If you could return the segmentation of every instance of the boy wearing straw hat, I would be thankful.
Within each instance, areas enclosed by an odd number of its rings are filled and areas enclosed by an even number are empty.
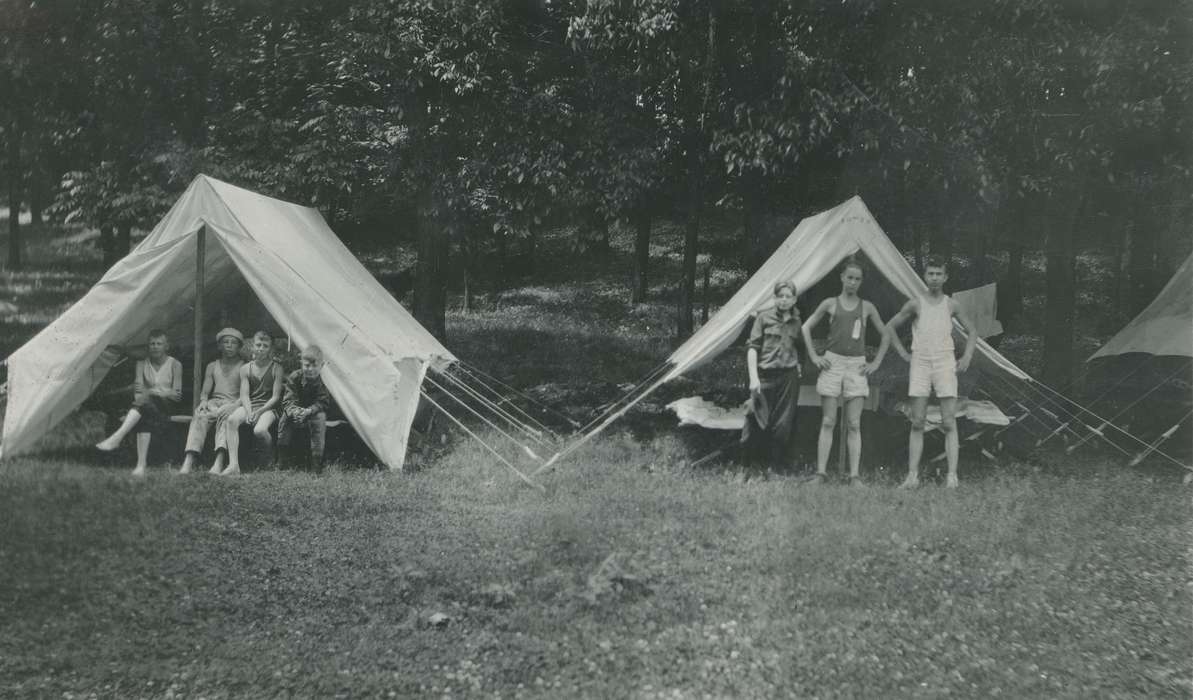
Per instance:
[[[240,404],[240,370],[243,363],[239,353],[244,339],[240,331],[231,327],[220,330],[216,337],[221,356],[207,365],[198,404],[191,421],[186,441],[184,462],[180,470],[182,474],[190,473],[206,440],[207,434],[214,424],[216,457],[210,472],[218,475],[224,468],[224,463],[227,456],[226,423],[229,416]]]

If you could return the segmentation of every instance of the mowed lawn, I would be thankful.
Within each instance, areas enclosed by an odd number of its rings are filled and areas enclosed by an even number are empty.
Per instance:
[[[1139,472],[1088,458],[1041,468],[1011,463],[952,492],[934,486],[904,493],[882,482],[865,489],[809,485],[794,478],[688,468],[674,435],[641,442],[611,433],[544,478],[547,494],[525,487],[469,441],[459,442],[431,468],[403,475],[355,469],[318,476],[279,471],[227,479],[157,470],[142,481],[116,469],[64,459],[11,461],[0,477],[0,697],[383,697],[419,695],[577,697],[1024,697],[1189,696],[1193,691],[1190,492],[1174,472]]]

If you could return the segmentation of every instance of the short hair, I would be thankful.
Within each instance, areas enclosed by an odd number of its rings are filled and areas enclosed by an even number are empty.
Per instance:
[[[948,262],[943,256],[935,255],[930,255],[925,259],[924,266],[924,271],[926,272],[928,268],[939,268],[943,270],[947,273],[948,271]]]
[[[149,331],[147,336],[147,340],[152,340],[156,338],[162,338],[168,340],[168,335],[165,330],[158,328],[154,328]]]
[[[306,347],[301,353],[300,357],[322,363],[324,359],[323,353],[320,347],[312,344]]]
[[[851,267],[857,269],[864,277],[865,273],[865,269],[862,263],[855,258],[851,257],[846,259],[840,268],[840,273],[843,274]]]
[[[265,330],[259,330],[254,333],[253,338],[254,341],[259,340],[264,340],[268,342],[272,345],[274,339],[271,333]]]
[[[780,292],[785,288],[789,289],[794,297],[798,297],[798,289],[796,285],[793,281],[778,281],[773,288],[773,295],[778,296]]]

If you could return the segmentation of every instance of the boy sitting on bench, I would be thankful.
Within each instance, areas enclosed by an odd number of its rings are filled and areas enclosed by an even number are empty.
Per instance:
[[[278,428],[277,453],[275,464],[288,451],[297,430],[305,427],[309,435],[311,467],[320,472],[323,466],[326,426],[326,412],[330,404],[330,397],[320,375],[323,363],[323,353],[317,345],[310,345],[301,352],[301,367],[286,377],[282,405],[283,409]]]

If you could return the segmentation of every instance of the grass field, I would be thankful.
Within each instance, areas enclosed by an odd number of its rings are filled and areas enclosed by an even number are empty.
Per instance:
[[[7,697],[208,697],[476,695],[617,697],[1148,696],[1188,697],[1193,691],[1189,495],[1174,475],[1148,479],[1108,463],[1057,464],[1041,470],[1011,465],[994,477],[968,482],[961,491],[809,486],[792,479],[687,470],[670,438],[643,445],[623,437],[604,440],[546,480],[547,496],[519,485],[466,442],[431,469],[404,476],[357,470],[318,477],[274,472],[232,481],[158,471],[146,480],[68,460],[16,460],[0,478],[0,693]]]
[[[36,456],[7,461],[0,472],[0,697],[131,698],[500,696],[575,697],[1191,697],[1193,691],[1193,509],[1178,470],[1157,466],[1132,471],[1093,448],[1068,457],[1048,451],[992,467],[962,461],[962,489],[892,489],[901,472],[899,444],[867,456],[868,489],[810,485],[795,478],[726,466],[692,469],[695,436],[647,412],[627,431],[611,431],[543,477],[546,494],[525,487],[471,441],[458,438],[416,460],[419,469],[400,474],[334,466],[325,475],[268,471],[230,480],[154,468],[147,479],[132,479],[122,462],[100,459],[86,448],[100,436],[102,422],[93,413],[70,420]],[[618,395],[618,383],[636,380],[670,351],[670,312],[664,299],[629,310],[617,258],[577,269],[554,265],[539,281],[486,296],[479,311],[449,315],[450,346],[461,356],[523,387],[545,387],[578,412]],[[19,308],[0,324],[0,344],[9,352],[85,290],[93,267],[49,264],[65,254],[47,248],[32,272],[0,277],[0,297]],[[741,363],[731,358],[696,376],[704,388],[740,385]],[[729,269],[716,281],[724,293],[741,280]]]

